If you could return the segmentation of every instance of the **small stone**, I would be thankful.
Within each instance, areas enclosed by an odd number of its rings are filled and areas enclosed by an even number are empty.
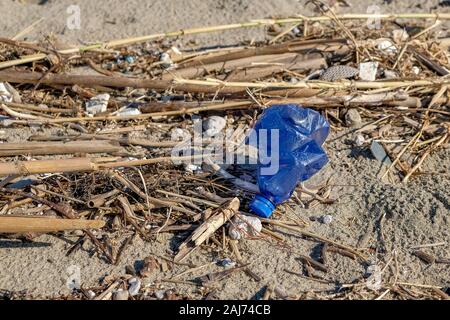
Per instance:
[[[188,163],[189,164],[185,164],[184,167],[185,171],[190,173],[201,172],[202,172],[202,168],[201,165],[199,165]]]
[[[165,290],[157,290],[159,291],[155,291],[155,293],[154,293],[156,298],[160,300],[164,299],[165,295]]]
[[[144,259],[144,264],[143,268],[139,271],[140,276],[144,278],[150,276],[157,271],[159,271],[160,267],[158,260],[154,257],[153,256],[149,256]]]
[[[168,68],[172,66],[173,64],[173,62],[169,54],[164,52],[160,56],[160,61],[162,62],[161,66],[164,68]]]
[[[361,117],[357,109],[350,109],[346,112],[345,117],[345,122],[347,126],[352,127],[356,127],[361,125],[362,121]]]
[[[360,147],[365,143],[365,139],[363,135],[359,134],[358,134],[355,139],[355,144],[359,147]]]
[[[89,290],[88,289],[87,294],[88,299],[92,299],[95,298],[96,294],[91,290]]]
[[[368,81],[375,81],[377,73],[378,67],[378,62],[363,62],[365,63],[360,63],[359,68],[359,76],[361,80]]]
[[[73,235],[78,236],[83,236],[85,234],[84,231],[80,230],[74,230],[73,233]]]
[[[293,77],[291,77],[289,81],[289,83],[293,84],[297,84],[299,81],[297,78]]]
[[[131,278],[128,282],[130,286],[129,285],[128,292],[131,296],[135,296],[138,295],[141,287],[141,280],[140,280],[137,278]]]
[[[12,102],[13,98],[12,94],[8,91],[4,83],[0,82],[0,102]]]
[[[324,215],[323,217],[322,215],[321,222],[324,224],[330,224],[332,222],[333,218],[333,216],[329,215]]]
[[[171,131],[171,140],[174,141],[185,141],[191,139],[191,134],[186,129],[176,128]]]
[[[203,127],[205,131],[205,135],[209,136],[210,137],[214,136],[218,134],[225,128],[226,124],[226,119],[222,117],[218,116],[211,116],[203,123]]]
[[[403,29],[396,29],[392,31],[392,35],[393,35],[394,42],[398,43],[405,42],[409,37],[408,33]]]
[[[121,117],[127,116],[141,115],[141,111],[137,108],[132,107],[128,107],[121,110],[117,113],[117,116],[123,116]]]
[[[411,70],[414,74],[418,75],[420,72],[420,68],[416,66],[413,66]]]
[[[136,272],[134,267],[130,265],[126,265],[125,268],[125,273],[129,275],[136,276]]]
[[[383,146],[378,142],[373,140],[371,144],[370,149],[373,155],[377,160],[386,165],[391,165],[392,163],[391,159],[390,159]]]
[[[398,78],[398,76],[396,72],[391,70],[384,70],[384,78],[387,79],[394,79]]]
[[[297,35],[301,34],[301,30],[297,27],[294,27],[292,30],[293,34]]]
[[[396,46],[388,39],[378,39],[377,43],[377,47],[378,49],[387,53],[395,53],[397,50]]]
[[[124,60],[128,63],[130,64],[134,63],[135,60],[133,56],[126,56]]]
[[[93,97],[88,101],[86,103],[86,112],[90,115],[94,115],[98,113],[106,112],[108,103],[111,96],[107,93],[103,94],[101,94]]]
[[[236,264],[237,263],[233,261],[229,258],[225,258],[225,259],[217,261],[217,264],[223,267],[227,268],[231,268],[235,266]]]
[[[259,235],[262,229],[261,220],[257,217],[253,216],[241,215],[238,217],[234,217],[230,224],[228,233],[229,233],[230,238],[234,240],[238,240],[243,238],[247,236],[254,237]]]
[[[118,289],[117,291],[113,293],[113,300],[125,301],[129,299],[129,292],[125,290],[122,289]]]

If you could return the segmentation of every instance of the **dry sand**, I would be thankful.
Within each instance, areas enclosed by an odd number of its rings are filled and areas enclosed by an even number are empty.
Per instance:
[[[326,145],[331,162],[315,179],[322,179],[334,174],[333,195],[340,198],[338,204],[320,205],[312,209],[296,208],[296,214],[304,219],[329,213],[335,219],[328,225],[311,221],[311,231],[343,243],[354,246],[359,238],[369,229],[371,235],[368,245],[390,252],[396,250],[400,266],[399,281],[450,287],[450,269],[444,264],[428,266],[411,254],[411,246],[446,241],[446,245],[434,247],[428,250],[437,256],[450,258],[450,150],[441,150],[425,161],[423,171],[431,173],[415,179],[408,185],[382,183],[377,177],[381,164],[372,157],[368,149],[355,147],[350,142],[355,138],[351,133],[338,139],[342,132],[332,134]],[[296,14],[312,14],[311,10],[305,9],[304,1],[271,1],[267,0],[205,1],[201,0],[165,1],[98,1],[50,0],[44,5],[32,4],[40,1],[17,1],[1,0],[0,5],[0,36],[13,36],[41,17],[47,18],[28,35],[27,39],[40,39],[52,32],[62,41],[68,43],[82,43],[128,37],[196,26],[223,24],[251,19]],[[67,258],[65,254],[75,237],[65,240],[49,235],[42,236],[30,244],[23,244],[14,240],[0,240],[0,289],[15,290],[27,290],[31,293],[49,296],[70,292],[66,285],[70,265],[80,267],[82,283],[86,286],[96,285],[101,277],[107,274],[123,274],[126,265],[139,265],[150,253],[165,254],[167,249],[172,249],[178,239],[166,234],[154,242],[146,243],[137,238],[126,253],[119,266],[112,266],[92,256],[89,246]],[[315,243],[286,232],[285,237],[292,248],[283,250],[266,242],[246,240],[242,242],[242,253],[246,261],[253,262],[252,269],[264,279],[258,283],[242,273],[236,273],[217,287],[217,297],[225,299],[247,299],[259,296],[262,286],[275,281],[290,294],[333,287],[297,277],[287,273],[283,269],[301,272],[298,254],[317,256],[319,249]],[[358,263],[337,255],[330,259],[330,272],[326,277],[348,283],[361,277],[367,270]],[[263,32],[255,30],[240,30],[197,37],[202,45],[233,44],[245,39],[262,36]],[[428,11],[439,1],[429,1],[426,5],[419,1],[395,1],[385,6],[382,1],[374,1],[384,12]],[[82,29],[69,31],[65,26],[66,7],[78,2],[82,9]],[[210,262],[216,257],[215,253],[198,252],[188,260],[198,265]],[[165,283],[165,289],[173,288],[176,292],[198,297],[195,287]],[[351,8],[341,8],[340,12],[365,12],[368,3],[349,0]],[[167,278],[182,271],[183,267],[177,267],[168,273],[144,280],[147,285],[156,279]],[[19,132],[20,137],[25,138],[29,133]],[[8,140],[17,140],[13,132]],[[379,222],[381,215],[385,217],[381,226]],[[206,273],[205,269],[196,276]]]

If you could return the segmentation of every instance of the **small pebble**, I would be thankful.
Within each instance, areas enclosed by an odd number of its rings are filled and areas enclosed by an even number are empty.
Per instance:
[[[398,76],[396,72],[391,70],[384,70],[384,78],[387,79],[394,79],[398,78]]]
[[[130,286],[128,289],[128,291],[131,296],[135,296],[138,295],[141,287],[141,281],[137,278],[132,278],[127,282],[131,285]]]
[[[223,267],[228,268],[234,267],[236,264],[237,263],[233,261],[229,258],[224,258],[226,259],[220,260],[218,261],[217,264]]]
[[[168,68],[172,66],[173,65],[173,61],[171,59],[170,55],[167,53],[162,53],[160,56],[160,61],[162,62],[161,66],[164,68]]]
[[[0,102],[11,102],[13,98],[12,95],[7,89],[4,83],[0,82]]]
[[[129,299],[129,292],[125,290],[121,289],[118,289],[113,295],[113,300],[116,300],[125,301]]]
[[[125,268],[125,273],[129,275],[136,276],[136,272],[134,267],[130,265],[126,265]]]
[[[345,122],[347,126],[352,127],[356,127],[361,125],[362,121],[361,117],[358,111],[358,110],[353,108],[348,110],[345,115]]]
[[[134,63],[135,60],[133,56],[126,56],[125,59],[126,62],[130,64]]]
[[[86,112],[90,115],[95,115],[95,114],[104,112],[107,110],[107,106],[110,98],[110,95],[107,93],[103,94],[100,94],[91,98],[90,100],[86,102]]]
[[[96,294],[91,290],[89,290],[88,289],[87,294],[88,299],[92,299],[95,298]]]
[[[359,68],[359,76],[361,80],[368,81],[374,81],[376,78],[378,67],[378,62],[371,62],[373,61],[369,62],[360,63]]]
[[[377,47],[378,49],[387,53],[394,53],[398,50],[397,49],[393,43],[390,40],[386,39],[379,39],[378,42]]]
[[[355,139],[355,144],[360,147],[365,143],[365,139],[363,135],[359,134],[358,134]]]
[[[413,66],[412,69],[411,69],[414,74],[418,75],[420,72],[420,68],[416,66]]]
[[[210,137],[214,136],[218,134],[225,128],[226,124],[226,120],[224,117],[216,116],[211,116],[203,123],[203,127],[205,131],[205,135],[209,136]]]
[[[324,215],[321,220],[323,224],[330,224],[332,222],[333,218],[331,215]]]
[[[231,222],[228,231],[230,238],[234,240],[238,240],[243,238],[247,236],[258,236],[262,229],[261,221],[258,217],[252,216],[241,215],[238,217],[234,217],[232,223]]]
[[[192,173],[197,172],[202,172],[202,168],[201,165],[192,164],[188,163],[190,164],[185,164],[184,168],[186,172]]]
[[[164,299],[165,295],[165,290],[157,290],[159,291],[155,291],[155,293],[154,293],[156,298],[160,300]]]
[[[392,31],[393,38],[396,43],[400,43],[406,41],[409,37],[408,33],[403,29],[396,29]]]

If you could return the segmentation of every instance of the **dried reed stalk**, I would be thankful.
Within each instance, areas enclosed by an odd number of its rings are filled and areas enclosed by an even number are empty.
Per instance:
[[[0,144],[0,156],[4,157],[20,155],[46,155],[63,154],[86,153],[115,153],[123,150],[120,146],[116,145],[109,141],[98,141],[95,140],[91,141],[72,141],[64,143],[58,142],[38,142],[16,143],[6,143]]]
[[[106,222],[99,220],[63,219],[42,217],[34,217],[26,216],[28,217],[8,216],[0,216],[0,233],[43,233],[84,229],[97,229],[102,228]]]
[[[425,19],[446,20],[450,20],[450,14],[446,13],[410,13],[388,14],[370,14],[364,13],[362,14],[348,14],[336,15],[332,17],[324,15],[320,16],[299,16],[294,18],[276,19],[261,19],[253,20],[248,22],[197,28],[186,29],[172,32],[159,33],[155,34],[112,41],[85,46],[67,49],[58,51],[60,55],[68,54],[72,54],[89,51],[102,48],[110,48],[117,47],[171,37],[176,37],[195,34],[217,32],[245,28],[250,28],[278,24],[298,24],[304,22],[309,22],[337,20],[361,20],[375,18],[382,20],[409,19]],[[31,62],[42,60],[49,56],[41,53],[15,60],[7,61],[0,63],[0,69]]]

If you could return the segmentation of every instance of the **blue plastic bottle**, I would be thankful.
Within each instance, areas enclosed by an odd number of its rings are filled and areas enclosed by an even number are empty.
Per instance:
[[[273,105],[265,110],[256,124],[254,129],[257,137],[259,154],[258,161],[258,174],[257,178],[260,193],[256,195],[250,204],[251,211],[259,216],[267,218],[271,215],[277,205],[289,199],[299,182],[307,180],[322,168],[329,161],[322,146],[329,133],[329,124],[319,112],[291,104],[287,105]],[[273,167],[274,160],[278,161],[277,171],[267,169],[271,166]],[[267,163],[268,158],[272,159],[271,163]],[[272,154],[276,148],[277,154]],[[276,136],[279,139],[271,139]],[[278,143],[278,148],[274,143]],[[261,157],[265,157],[263,162]]]

